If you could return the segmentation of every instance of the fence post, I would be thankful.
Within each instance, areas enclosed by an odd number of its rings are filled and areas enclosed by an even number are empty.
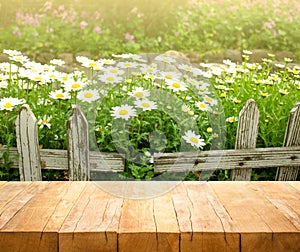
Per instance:
[[[16,128],[16,134],[17,146],[19,157],[19,165],[20,181],[38,181],[42,180],[41,169],[40,154],[39,150],[38,133],[37,122],[36,118],[32,112],[27,104],[24,104],[21,108],[15,122]]]
[[[300,102],[298,102],[292,110],[291,110],[286,130],[283,145],[284,147],[293,146],[299,146],[300,144]],[[292,180],[296,180],[298,174],[299,166],[292,166],[290,167],[279,167],[278,166],[275,180],[286,181]]]
[[[89,149],[88,128],[88,124],[86,119],[79,107],[74,106],[70,117],[67,123],[67,128],[68,150],[68,160],[69,176],[69,180],[76,181],[84,181],[88,180],[90,176],[89,159]]]
[[[242,149],[255,148],[257,139],[259,123],[259,111],[256,104],[254,100],[251,99],[246,102],[246,104],[240,112],[237,130],[235,146],[235,149]],[[231,170],[231,180],[240,181],[251,181],[251,176],[252,168],[249,169],[235,169]]]

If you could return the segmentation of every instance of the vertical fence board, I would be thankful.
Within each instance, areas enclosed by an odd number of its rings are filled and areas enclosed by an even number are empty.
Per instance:
[[[20,181],[37,181],[42,180],[40,156],[38,138],[37,120],[27,104],[24,104],[21,108],[16,120],[16,131],[17,147],[19,155],[19,163]]]
[[[239,117],[237,132],[236,136],[235,149],[241,149],[256,148],[256,142],[258,133],[259,121],[259,112],[256,104],[254,100],[250,99],[243,108],[240,112]],[[239,181],[239,180],[243,181],[247,181],[251,180],[251,176],[252,168],[248,169],[235,169],[231,170],[231,180]]]
[[[90,176],[89,161],[89,149],[88,128],[88,124],[86,119],[81,110],[76,106],[74,106],[72,113],[67,123],[67,128],[68,150],[68,158],[69,176],[69,180],[76,181],[84,181],[88,180]]]
[[[300,144],[300,102],[298,102],[292,110],[291,110],[286,130],[284,139],[283,146],[287,147],[290,146],[299,146]],[[280,167],[277,169],[276,180],[285,181],[294,180],[298,179],[297,178],[299,167],[297,166],[291,167]]]

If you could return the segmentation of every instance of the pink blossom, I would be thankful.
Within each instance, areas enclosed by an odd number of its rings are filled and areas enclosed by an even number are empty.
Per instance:
[[[84,21],[81,21],[80,23],[80,27],[81,29],[85,29],[88,25],[88,23]]]
[[[97,34],[101,34],[102,33],[102,29],[98,26],[96,26],[93,30],[93,32]]]
[[[134,35],[131,34],[127,32],[125,35],[125,40],[133,44],[135,43],[134,38],[135,38]]]
[[[180,32],[176,31],[178,32],[175,32],[175,36],[177,37],[180,36]]]
[[[16,27],[13,31],[12,33],[17,36],[20,37],[22,34],[19,28],[20,27]]]
[[[52,33],[53,31],[54,30],[50,27],[47,27],[46,29],[46,33]]]
[[[272,23],[270,22],[266,22],[264,25],[265,28],[267,29],[271,29],[272,27]]]

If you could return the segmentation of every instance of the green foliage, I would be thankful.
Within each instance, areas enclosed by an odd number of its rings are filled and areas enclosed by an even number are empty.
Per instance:
[[[299,2],[295,0],[291,1],[274,1],[270,0],[261,2],[257,1],[193,1],[189,2],[180,0],[158,2],[153,0],[146,4],[140,1],[134,0],[129,3],[121,1],[101,1],[89,1],[85,4],[69,2],[67,1],[62,5],[55,1],[49,1],[43,5],[42,3],[34,3],[31,8],[30,2],[23,6],[23,10],[8,10],[11,16],[6,18],[14,20],[12,15],[16,15],[16,22],[1,22],[5,25],[0,29],[0,49],[8,49],[14,44],[14,48],[34,57],[43,52],[51,52],[55,55],[68,52],[75,53],[87,50],[93,57],[107,57],[114,53],[162,52],[173,49],[185,52],[193,52],[222,51],[228,49],[267,49],[273,51],[291,51],[300,59],[299,49],[300,33]],[[9,6],[5,4],[3,8],[9,9]]]
[[[17,156],[13,157],[10,156],[9,149],[0,152],[0,180],[2,181],[6,181],[19,180],[19,176],[18,171],[17,169],[13,169],[11,168],[12,162],[18,158]]]

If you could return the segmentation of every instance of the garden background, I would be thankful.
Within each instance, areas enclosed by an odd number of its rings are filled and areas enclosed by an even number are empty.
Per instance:
[[[193,136],[199,143],[196,147],[201,149],[201,138],[205,143],[205,148],[209,149],[212,139],[218,135],[207,119],[209,113],[216,112],[206,99],[213,87],[216,97],[210,97],[221,102],[226,120],[226,148],[234,148],[236,121],[239,112],[247,100],[252,98],[257,102],[261,115],[260,129],[257,147],[281,146],[289,113],[300,97],[299,69],[300,53],[300,2],[295,0],[285,1],[278,0],[254,1],[186,1],[182,0],[146,1],[103,1],[33,1],[12,0],[0,2],[0,50],[11,49],[17,50],[31,60],[56,67],[58,77],[44,78],[45,72],[49,73],[52,68],[38,67],[39,73],[43,72],[42,77],[37,78],[30,75],[22,75],[18,72],[21,68],[30,69],[12,52],[0,54],[1,68],[0,102],[1,106],[0,144],[7,146],[15,146],[14,127],[14,120],[24,97],[33,110],[40,123],[39,133],[41,148],[65,148],[65,123],[72,104],[76,103],[82,93],[67,86],[62,77],[62,72],[77,81],[88,82],[90,73],[98,70],[91,64],[104,64],[101,58],[113,59],[113,54],[131,54],[153,53],[160,54],[170,50],[177,51],[177,55],[186,63],[193,63],[189,69],[184,63],[178,67],[185,73],[179,76],[175,72],[173,78],[182,78],[182,83],[177,91],[167,83],[160,83],[161,90],[170,90],[189,105],[180,109],[194,119],[201,134]],[[120,80],[118,92],[108,88],[104,91],[112,97],[107,108],[101,108],[105,119],[98,118],[95,128],[98,146],[101,151],[115,151],[110,128],[112,109],[116,114],[122,105],[121,100],[132,95],[140,85],[145,90],[156,86],[150,77],[138,79],[127,74]],[[132,121],[131,144],[145,154],[144,163],[136,166],[133,161],[127,165],[128,169],[123,175],[129,177],[150,179],[154,176],[149,160],[152,154],[149,145],[149,134],[158,121],[171,119],[155,111],[143,111],[144,119],[136,118]],[[166,126],[158,129],[167,136],[165,150],[172,152],[177,151],[182,140],[177,128],[172,121],[166,122]],[[9,167],[9,159],[5,153],[1,156],[4,161],[0,175],[3,179],[13,179],[18,176]],[[261,170],[253,172],[252,180],[274,179],[276,169]],[[210,179],[229,180],[228,172],[219,171]],[[51,172],[45,173],[45,179],[62,179],[64,175]],[[14,98],[13,110],[5,109],[4,98]],[[50,61],[57,58],[63,60],[65,64],[61,66]],[[170,73],[157,72],[157,76],[170,78]],[[107,77],[103,69],[101,81],[107,85]],[[68,99],[62,99],[54,96],[65,94]],[[84,73],[78,73],[76,68],[85,68]],[[12,63],[19,68],[13,73]],[[61,116],[60,110],[66,110],[65,116]],[[151,126],[144,118],[155,122]],[[139,62],[139,58],[131,59],[135,63]],[[210,65],[204,63],[220,63],[220,65]],[[186,179],[196,179],[192,174]],[[148,105],[157,106],[151,100]],[[202,68],[197,73],[195,68]],[[77,56],[86,57],[79,60]],[[10,67],[4,64],[9,61]]]

